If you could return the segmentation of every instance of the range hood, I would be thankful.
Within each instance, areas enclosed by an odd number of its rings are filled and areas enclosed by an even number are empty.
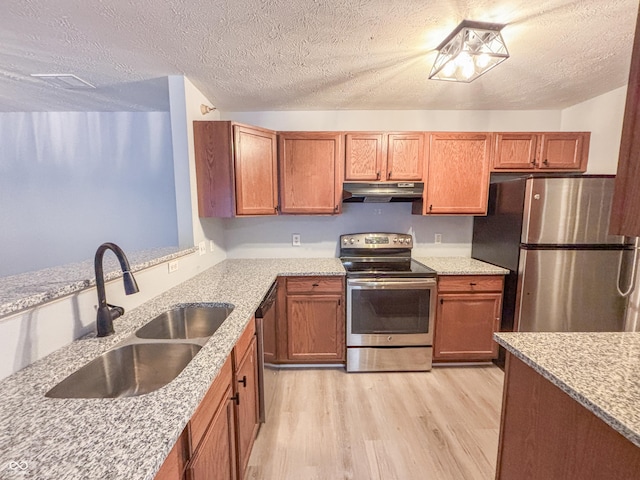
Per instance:
[[[393,183],[380,182],[376,183],[343,183],[343,202],[387,203],[390,202],[411,202],[422,198],[424,187],[424,182],[401,182]]]

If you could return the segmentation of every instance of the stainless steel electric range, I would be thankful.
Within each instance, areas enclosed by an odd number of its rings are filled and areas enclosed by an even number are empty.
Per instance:
[[[431,369],[432,361],[433,330],[436,305],[436,272],[410,258],[414,240],[411,235],[396,233],[359,233],[340,236],[340,259],[347,272],[347,372],[385,371],[426,371]]]

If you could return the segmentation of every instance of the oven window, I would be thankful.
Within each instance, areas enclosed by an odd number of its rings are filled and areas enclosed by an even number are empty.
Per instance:
[[[425,289],[382,290],[352,289],[351,317],[351,334],[400,334],[429,333],[429,311],[431,290]]]

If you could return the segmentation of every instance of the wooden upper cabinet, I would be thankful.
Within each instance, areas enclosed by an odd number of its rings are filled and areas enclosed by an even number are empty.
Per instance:
[[[279,134],[279,156],[281,212],[291,214],[331,214],[340,213],[342,186],[342,171],[341,167],[343,155],[342,134],[334,132],[285,132]]]
[[[419,132],[409,133],[361,133],[356,132],[345,134],[345,181],[421,181],[423,176],[424,156],[424,134]]]
[[[494,147],[493,168],[497,170],[503,169],[508,170],[526,170],[535,168],[537,160],[537,155],[538,135],[534,133],[494,133]]]
[[[490,159],[491,133],[431,133],[429,139],[429,154],[427,176],[423,203],[414,202],[414,213],[431,214],[446,214],[485,215],[487,210]]]
[[[236,215],[271,215],[277,212],[278,193],[277,188],[277,138],[276,133],[238,125],[234,125],[235,160],[236,202]]]
[[[277,213],[278,188],[277,183],[277,153],[276,132],[226,121],[194,121],[194,141],[198,195],[199,217],[229,217],[247,215],[273,215]]]
[[[623,124],[614,194],[612,204],[609,232],[610,234],[640,237],[640,185],[640,77],[640,13],[639,11],[632,53]]]
[[[394,133],[388,135],[387,181],[413,180],[420,181],[423,177],[424,154],[425,150],[424,143],[424,134],[420,133]]]
[[[384,134],[376,133],[350,133],[345,135],[345,180],[350,181],[374,181],[381,180],[386,170],[386,146]]]
[[[571,171],[582,172],[586,171],[590,136],[589,132],[566,132],[510,133],[494,133],[494,140],[493,169],[497,171],[534,171],[538,170],[559,171]]]

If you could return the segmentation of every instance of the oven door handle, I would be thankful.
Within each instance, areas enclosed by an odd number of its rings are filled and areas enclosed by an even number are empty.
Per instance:
[[[348,288],[357,289],[426,289],[435,288],[437,283],[435,279],[431,278],[421,279],[369,279],[363,278],[365,279],[348,279],[347,284]]]

